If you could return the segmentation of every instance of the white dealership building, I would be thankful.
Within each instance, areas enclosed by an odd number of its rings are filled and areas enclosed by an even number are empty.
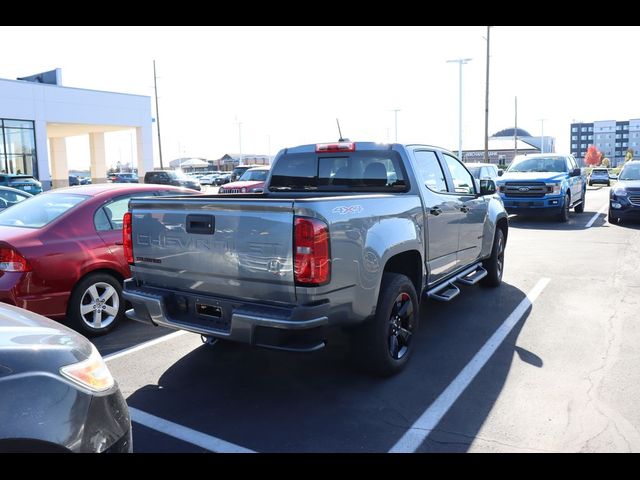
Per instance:
[[[90,168],[93,183],[106,182],[105,133],[124,130],[135,130],[138,175],[142,175],[153,167],[151,98],[146,96],[65,87],[61,85],[60,69],[50,71],[17,80],[0,79],[0,172],[12,174],[29,174],[39,179],[45,189],[68,185],[68,171],[66,137],[88,135]]]

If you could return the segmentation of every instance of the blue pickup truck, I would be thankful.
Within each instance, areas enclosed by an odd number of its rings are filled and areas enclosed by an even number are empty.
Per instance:
[[[561,222],[567,222],[569,218],[569,209],[574,208],[575,213],[582,213],[584,210],[587,180],[585,175],[577,164],[573,156],[560,154],[534,154],[523,156],[516,156],[508,168],[497,182],[498,190],[506,209],[510,213],[533,214],[549,214],[556,215]]]

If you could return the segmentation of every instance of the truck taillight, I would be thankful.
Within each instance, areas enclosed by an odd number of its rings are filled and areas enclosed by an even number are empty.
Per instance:
[[[0,271],[9,272],[24,272],[31,271],[31,267],[27,260],[18,252],[11,247],[0,247]]]
[[[295,217],[294,224],[294,272],[296,284],[303,286],[316,286],[328,282],[330,275],[329,238],[328,226],[323,222],[317,219],[304,217]]]
[[[127,263],[132,264],[134,263],[133,253],[132,238],[132,219],[131,212],[125,212],[123,219],[123,245],[124,255]]]
[[[332,143],[316,144],[316,153],[325,153],[348,152],[354,152],[356,149],[355,142],[340,142],[336,143]]]

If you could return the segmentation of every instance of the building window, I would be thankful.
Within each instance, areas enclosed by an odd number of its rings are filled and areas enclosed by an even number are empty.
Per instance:
[[[576,127],[572,127],[571,131],[573,132],[571,133],[574,133],[578,132],[578,128]]]
[[[588,127],[588,131],[591,132],[593,132],[593,126],[589,126],[591,127]]]
[[[629,129],[629,125],[623,125],[623,130],[628,131]]]
[[[622,138],[621,137],[621,134],[616,134],[615,138],[618,139]]]
[[[575,140],[574,141],[578,139],[577,136],[578,135],[573,135],[571,138],[571,140]]]
[[[620,142],[616,142],[615,144],[615,148],[616,147],[620,148],[621,147],[621,143]]]
[[[0,119],[0,171],[3,173],[32,175],[37,178],[38,177],[37,168],[35,143],[34,126],[33,121]]]
[[[571,148],[575,150],[576,148],[577,150],[577,144],[572,144]]]
[[[628,146],[628,142],[622,142],[622,147],[626,147]]]

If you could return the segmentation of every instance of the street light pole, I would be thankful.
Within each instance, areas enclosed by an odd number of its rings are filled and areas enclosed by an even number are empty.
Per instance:
[[[491,26],[487,26],[487,35],[486,40],[487,44],[486,63],[486,79],[485,102],[485,141],[484,162],[487,163],[489,162],[488,149],[488,126],[489,104],[489,76],[490,68],[489,70],[490,58],[490,30]]]
[[[540,119],[541,125],[541,153],[545,153],[544,148],[544,120],[546,119],[542,118],[544,119]]]
[[[241,128],[242,122],[238,121],[238,127],[239,147],[239,164],[237,165],[241,166],[243,165],[242,146],[242,137]]]
[[[155,60],[153,60],[154,82],[155,101],[156,109],[156,118],[158,139],[159,155],[160,164],[160,168],[163,169],[163,163],[161,143],[160,121],[160,117],[158,105],[157,84],[157,77],[156,73]]]
[[[462,159],[462,65],[467,63],[473,59],[469,58],[465,59],[461,59],[447,60],[447,63],[459,63],[459,135],[458,156],[461,161]]]

